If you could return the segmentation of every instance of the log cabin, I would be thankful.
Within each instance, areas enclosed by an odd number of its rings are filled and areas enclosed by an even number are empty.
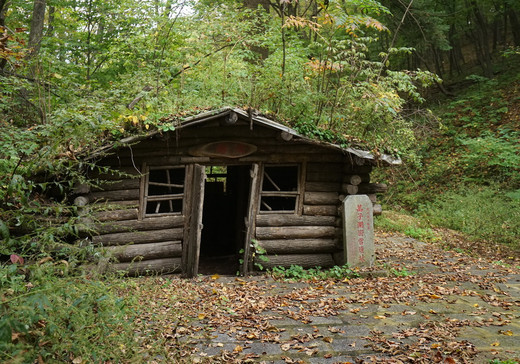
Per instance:
[[[96,155],[96,165],[105,171],[87,176],[104,181],[94,189],[84,185],[78,186],[75,202],[86,214],[90,243],[114,257],[111,269],[124,271],[131,276],[153,272],[180,273],[189,278],[201,273],[233,273],[249,274],[259,266],[259,251],[263,258],[261,264],[264,268],[293,265],[329,267],[344,264],[343,258],[341,202],[348,195],[367,194],[374,204],[374,214],[381,213],[381,206],[376,203],[376,193],[384,192],[386,185],[370,182],[370,171],[377,164],[399,164],[399,160],[387,155],[376,158],[369,152],[328,143],[303,136],[291,128],[245,110],[234,108],[224,108],[186,118],[177,124],[174,131],[158,132],[127,138],[105,148]]]

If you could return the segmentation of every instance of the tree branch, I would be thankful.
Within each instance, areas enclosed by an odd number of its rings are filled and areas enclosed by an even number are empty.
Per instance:
[[[156,87],[156,92],[160,90],[171,83],[176,77],[180,75],[184,72],[194,67],[199,64],[202,60],[215,54],[226,48],[233,46],[233,44],[227,44],[223,46],[212,52],[206,54],[202,57],[196,62],[194,64],[185,66],[179,71],[172,75],[168,81],[163,85],[159,87]],[[127,106],[128,109],[132,110],[139,101],[146,96],[147,93],[153,89],[151,86],[147,85],[142,90]]]

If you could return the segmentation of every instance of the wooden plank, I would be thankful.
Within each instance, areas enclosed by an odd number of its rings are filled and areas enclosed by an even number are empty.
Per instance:
[[[275,226],[273,227],[282,226],[334,226],[336,218],[333,216],[302,216],[291,214],[261,214],[257,215],[256,222],[257,226]]]
[[[266,255],[268,262],[261,261],[257,262],[267,269],[270,269],[276,266],[290,267],[292,265],[299,265],[305,268],[317,267],[328,268],[334,266],[335,264],[332,254],[292,254],[288,255]]]
[[[285,254],[309,254],[332,253],[339,250],[339,240],[331,239],[295,239],[291,240],[260,240],[259,242],[260,246],[266,250],[268,255],[278,254],[276,255]]]
[[[303,208],[303,215],[320,216],[337,216],[338,214],[338,205],[304,205]]]
[[[136,231],[158,230],[178,227],[182,227],[184,223],[184,216],[178,215],[174,216],[151,217],[140,220],[112,221],[94,225],[92,228],[100,234],[107,234],[123,232]]]
[[[387,191],[388,187],[386,184],[382,183],[363,183],[358,186],[358,193],[361,194],[366,194],[383,193]]]
[[[183,273],[187,271],[188,255],[188,245],[190,229],[191,220],[192,200],[192,190],[191,186],[192,182],[193,178],[194,165],[190,164],[185,166],[185,186],[189,186],[191,187],[184,190],[185,194],[183,204],[183,212],[185,215],[184,233],[183,238],[182,261],[182,271]]]
[[[205,180],[205,171],[203,166],[199,165],[194,165],[193,180],[191,185],[192,191],[192,200],[193,198],[192,208],[190,213],[191,219],[189,227],[187,259],[187,269],[185,273],[186,277],[190,278],[195,277],[198,273],[198,269],[201,239],[202,221],[204,196]]]
[[[101,222],[112,221],[135,220],[137,220],[138,216],[138,209],[134,208],[130,208],[128,209],[110,210],[95,212],[93,214],[94,219]]]
[[[112,201],[139,200],[140,195],[139,194],[139,188],[134,189],[108,191],[92,192],[88,195],[89,200],[92,201],[107,200]]]
[[[257,239],[262,240],[291,239],[308,239],[319,238],[336,237],[336,228],[332,226],[288,226],[286,227],[256,227],[256,235]]]
[[[250,268],[250,256],[251,252],[250,248],[256,226],[255,216],[258,209],[259,193],[261,187],[260,184],[260,167],[258,164],[254,164],[251,169],[250,191],[247,215],[246,214],[245,221],[246,233],[245,235],[243,260],[241,271],[244,276],[248,275]]]
[[[127,262],[135,260],[144,260],[165,258],[176,257],[180,258],[182,254],[182,245],[181,241],[171,241],[167,242],[164,242],[118,246],[113,246],[101,248],[111,254],[120,262]]]
[[[364,165],[362,166],[345,164],[343,170],[345,174],[351,175],[355,174],[359,175],[364,174],[369,174],[372,170],[372,166],[370,165]]]
[[[313,161],[309,161],[307,168],[308,171],[314,173],[314,172],[323,173],[341,173],[342,169],[343,169],[343,165],[339,163],[332,163],[328,162],[322,163],[317,163],[312,160]]]
[[[307,175],[306,180],[309,182],[331,182],[336,183],[336,182],[340,183],[341,182],[343,178],[341,172],[341,170],[336,170],[338,171],[328,173],[320,172],[316,171],[316,172],[307,171]]]
[[[141,177],[135,177],[137,178],[109,181],[102,183],[98,186],[92,188],[92,192],[109,191],[120,190],[135,189],[139,188]]]
[[[154,230],[148,231],[130,232],[126,232],[93,236],[92,239],[95,245],[111,246],[116,245],[124,245],[132,243],[138,244],[139,243],[143,243],[167,241],[174,241],[182,239],[183,235],[183,228],[177,228],[175,229]]]
[[[341,154],[333,154],[326,151],[320,154],[315,154],[311,156],[306,155],[302,153],[293,153],[289,150],[283,153],[277,154],[255,153],[254,155],[238,159],[238,161],[249,163],[257,162],[274,163],[297,163],[309,160],[320,162],[341,161],[342,157]]]
[[[137,170],[131,163],[123,167],[118,163],[106,163],[111,157],[105,157],[99,164],[105,167],[109,167],[112,169],[109,171],[98,171],[100,170],[89,171],[87,175],[89,178],[103,180],[120,180],[130,178],[126,175],[136,176],[136,177],[140,176],[143,171]]]
[[[339,202],[339,194],[336,192],[306,192],[304,195],[304,203],[307,205],[332,205]]]
[[[337,192],[341,190],[341,184],[338,180],[338,182],[306,182],[305,192]]]
[[[126,275],[131,276],[145,275],[163,273],[161,274],[181,272],[181,258],[163,258],[161,259],[157,259],[137,261],[132,262],[118,263],[110,264],[108,268],[111,271],[120,271],[125,272]]]
[[[116,201],[112,201],[100,200],[96,202],[95,201],[95,205],[98,210],[110,210],[123,209],[138,208],[139,206],[139,200]]]

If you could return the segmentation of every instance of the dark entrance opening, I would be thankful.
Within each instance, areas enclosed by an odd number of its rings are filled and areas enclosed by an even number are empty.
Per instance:
[[[235,274],[240,268],[239,260],[241,257],[239,252],[243,248],[245,240],[245,225],[244,221],[248,208],[250,189],[250,172],[251,166],[207,166],[203,210],[203,226],[201,240],[198,273],[205,274]]]

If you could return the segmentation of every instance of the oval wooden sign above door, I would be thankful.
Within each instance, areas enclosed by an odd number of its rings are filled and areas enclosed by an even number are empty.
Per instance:
[[[202,157],[214,157],[237,158],[243,157],[249,155],[257,151],[257,146],[250,144],[242,142],[232,141],[219,141],[197,146],[190,149],[189,153],[193,156]]]

